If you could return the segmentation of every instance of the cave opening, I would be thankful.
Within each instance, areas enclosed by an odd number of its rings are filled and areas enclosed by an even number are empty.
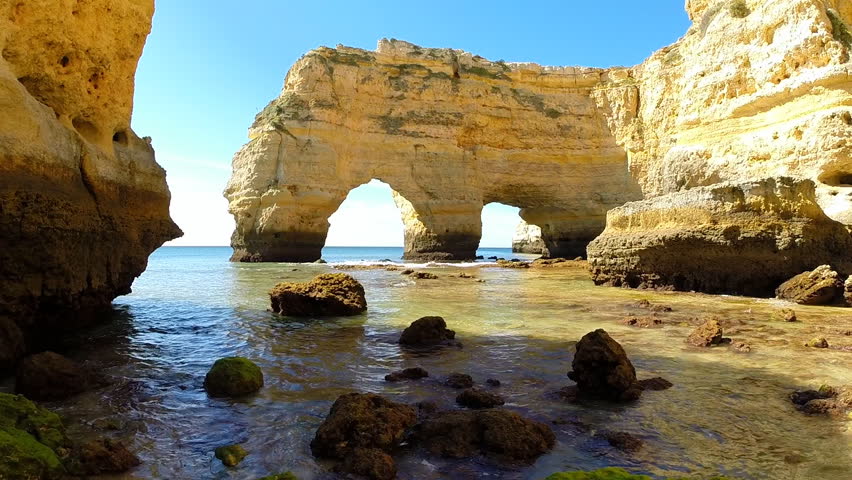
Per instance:
[[[334,258],[335,254],[339,254],[341,248],[357,248],[362,250],[357,256],[366,260],[378,260],[391,259],[396,261],[401,259],[404,242],[404,229],[400,211],[393,199],[393,191],[389,185],[376,179],[374,179],[351,190],[335,212],[328,219],[330,225],[323,250],[323,258],[327,260]]]

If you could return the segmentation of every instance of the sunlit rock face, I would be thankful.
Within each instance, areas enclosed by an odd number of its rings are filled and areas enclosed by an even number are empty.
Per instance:
[[[495,201],[519,207],[522,218],[541,227],[544,240],[552,254],[581,255],[587,243],[603,230],[606,210],[641,196],[627,169],[627,156],[608,126],[609,107],[601,109],[592,93],[611,77],[605,70],[492,62],[459,50],[421,48],[405,42],[382,40],[375,52],[342,47],[311,50],[288,73],[282,93],[259,114],[249,132],[251,140],[234,158],[234,173],[225,192],[237,224],[232,243],[235,260],[302,261],[318,259],[329,225],[327,220],[352,189],[375,178],[391,185],[405,225],[405,257],[420,259],[473,259],[480,238],[482,205]]]
[[[140,139],[130,128],[135,69],[152,22],[153,0],[92,0],[84,2],[35,0],[23,2],[0,2],[0,232],[0,318],[7,317],[24,333],[50,333],[75,325],[80,313],[106,307],[115,296],[129,292],[132,281],[145,269],[148,255],[165,241],[181,234],[167,212],[170,198],[163,169],[156,164],[150,139]]]
[[[538,254],[547,253],[546,247],[541,237],[541,230],[539,226],[529,224],[522,220],[517,226],[512,241],[512,251],[516,253]]]
[[[249,132],[251,140],[234,158],[234,172],[226,192],[237,226],[233,236],[234,260],[312,260],[318,258],[328,227],[328,219],[351,189],[375,177],[392,185],[404,216],[407,258],[471,258],[480,236],[480,207],[493,201],[520,207],[523,220],[539,227],[550,256],[582,256],[589,241],[604,229],[603,212],[626,202],[722,182],[784,176],[815,180],[817,201],[830,217],[852,225],[852,80],[850,58],[852,4],[844,0],[737,1],[721,0],[688,0],[686,6],[693,24],[684,37],[634,68],[599,69],[495,63],[459,50],[421,48],[404,42],[382,40],[376,52],[340,47],[309,52],[290,69],[281,95],[259,114]]]

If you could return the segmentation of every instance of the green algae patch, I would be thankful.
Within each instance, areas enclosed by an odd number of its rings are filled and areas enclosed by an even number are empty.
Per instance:
[[[240,444],[226,446],[215,448],[215,457],[220,460],[221,460],[224,465],[229,467],[233,467],[239,464],[248,454],[248,453]]]
[[[285,473],[263,477],[257,480],[299,480],[295,475],[290,472],[285,472]]]
[[[51,450],[70,446],[70,443],[65,433],[65,429],[59,416],[49,410],[39,407],[33,402],[20,395],[14,395],[0,393],[0,427],[7,430],[11,428],[23,431]]]
[[[0,427],[0,478],[45,479],[61,478],[64,474],[64,469],[61,462],[55,452],[35,439],[32,435],[22,430],[10,427]]]
[[[543,480],[653,480],[652,477],[645,475],[637,475],[631,474],[623,469],[611,467],[593,471],[585,471],[563,472],[555,473],[547,477]],[[714,476],[706,480],[737,480],[732,478],[719,476]],[[668,480],[691,480],[685,477],[669,478]]]
[[[241,357],[226,357],[216,361],[205,377],[204,387],[211,396],[232,397],[250,394],[258,391],[264,384],[263,374],[260,368],[248,359]]]

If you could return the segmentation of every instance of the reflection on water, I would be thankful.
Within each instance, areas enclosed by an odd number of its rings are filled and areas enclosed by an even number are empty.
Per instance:
[[[132,478],[250,479],[290,469],[305,479],[329,477],[328,469],[310,457],[309,442],[336,396],[351,390],[378,392],[399,401],[435,400],[450,407],[456,392],[439,385],[441,376],[457,371],[471,374],[480,384],[487,378],[499,378],[508,407],[551,424],[559,437],[555,450],[530,467],[498,469],[481,460],[447,462],[413,452],[402,453],[398,461],[400,479],[475,478],[539,479],[555,471],[618,466],[655,475],[723,473],[749,479],[852,479],[850,421],[806,416],[795,411],[786,396],[793,388],[852,383],[852,353],[836,350],[808,350],[799,344],[818,331],[835,343],[852,342],[852,311],[827,308],[796,308],[801,323],[770,322],[770,313],[781,305],[774,301],[686,294],[652,293],[593,287],[583,272],[561,269],[514,270],[498,268],[465,269],[484,279],[485,283],[441,275],[459,271],[459,267],[433,267],[442,279],[414,282],[396,272],[373,270],[349,272],[365,285],[370,309],[366,315],[341,319],[288,319],[266,312],[269,287],[281,280],[304,280],[333,268],[325,265],[228,264],[228,249],[160,249],[151,259],[149,269],[134,285],[134,294],[116,300],[115,321],[76,340],[70,353],[123,380],[113,387],[53,405],[74,424],[84,423],[113,430],[127,439],[144,461]],[[641,377],[663,376],[676,385],[667,391],[646,393],[639,402],[625,406],[564,404],[550,394],[568,383],[572,344],[586,332],[603,326],[626,348]],[[243,400],[209,399],[202,389],[203,376],[216,358],[236,354],[254,359],[264,371],[267,386],[257,395]],[[423,315],[443,315],[465,347],[420,357],[405,354],[393,343],[402,327]],[[734,338],[753,344],[753,352],[741,355],[728,348],[694,350],[683,344],[690,327],[676,324],[707,313],[742,322]],[[675,323],[660,329],[635,329],[618,323],[641,298],[673,306],[674,312],[663,315]],[[602,430],[623,430],[645,439],[646,447],[637,454],[622,454],[593,434]],[[228,470],[212,457],[215,446],[241,442],[251,454],[238,468]],[[433,375],[424,381],[390,384],[382,381],[386,372],[410,366],[423,366]],[[577,422],[591,426],[591,433],[577,428]]]

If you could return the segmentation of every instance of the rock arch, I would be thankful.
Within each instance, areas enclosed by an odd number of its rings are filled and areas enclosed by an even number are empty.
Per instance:
[[[405,258],[419,260],[460,260],[474,258],[481,234],[481,207],[493,201],[520,207],[522,219],[540,225],[551,255],[570,256],[584,255],[586,244],[604,229],[606,210],[642,196],[628,171],[627,152],[616,142],[604,113],[591,93],[609,78],[606,69],[546,68],[530,64],[508,66],[455,50],[420,48],[404,42],[382,40],[376,53],[343,47],[315,49],[296,63],[288,74],[282,94],[259,114],[249,132],[250,140],[234,157],[234,172],[225,193],[237,224],[232,240],[235,261],[311,261],[319,257],[328,227],[327,220],[350,190],[374,178],[391,185],[405,225]],[[453,78],[452,59],[457,58],[461,78]]]

